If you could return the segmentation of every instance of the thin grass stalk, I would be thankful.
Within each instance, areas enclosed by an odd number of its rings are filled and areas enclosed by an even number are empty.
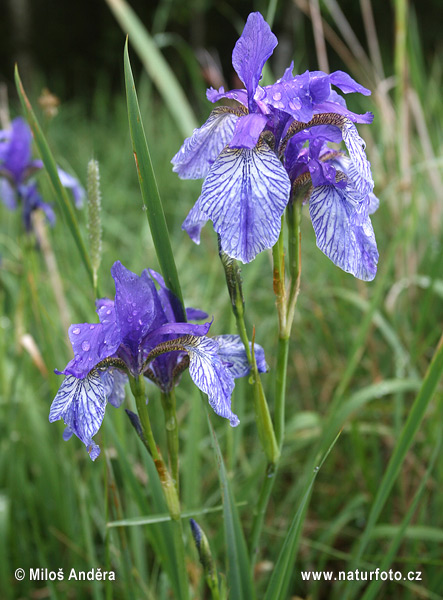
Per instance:
[[[408,528],[421,500],[430,476],[440,452],[442,441],[442,435],[440,429],[438,440],[431,457],[428,467],[424,476],[421,480],[418,489],[404,518],[393,540],[380,565],[378,565],[381,571],[388,571],[403,540],[407,529]],[[374,600],[380,588],[384,583],[381,581],[373,580],[359,600]]]
[[[309,5],[313,30],[318,65],[320,70],[326,73],[329,73],[329,65],[327,56],[326,45],[323,31],[319,0],[309,0]]]
[[[443,374],[443,334],[442,334],[424,379],[419,393],[414,402],[400,436],[395,446],[382,480],[378,486],[378,490],[370,511],[365,528],[357,546],[350,569],[357,568],[369,542],[373,530],[389,495],[395,483],[406,456],[412,444],[429,404],[432,399],[438,384]],[[342,600],[349,598],[350,590],[348,587]]]
[[[71,323],[67,300],[64,292],[62,280],[58,269],[56,257],[50,242],[42,211],[34,211],[31,217],[32,221],[32,225],[34,229],[45,261],[50,283],[53,293],[61,323],[64,331],[68,331]],[[72,346],[69,341],[65,340],[70,351]]]
[[[374,18],[372,7],[371,0],[360,0],[360,5],[369,49],[370,59],[379,79],[382,80],[385,78],[379,43]]]

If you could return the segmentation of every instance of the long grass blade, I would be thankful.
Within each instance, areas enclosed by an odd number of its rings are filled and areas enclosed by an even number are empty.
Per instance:
[[[227,579],[229,583],[230,591],[229,600],[252,600],[256,597],[250,573],[250,562],[241,524],[227,475],[222,455],[215,432],[210,421],[209,415],[207,412],[208,424],[210,430],[212,447],[215,453],[221,488],[223,503],[223,510],[226,546],[228,561],[228,574]]]
[[[369,515],[365,529],[356,550],[354,558],[350,568],[354,569],[358,565],[371,538],[378,518],[397,478],[407,453],[411,446],[440,379],[443,374],[443,335],[442,335],[417,397],[410,411],[408,419],[404,426],[399,439],[395,447],[387,468],[380,484]],[[345,594],[344,598],[350,596]]]
[[[294,516],[280,551],[279,556],[271,577],[264,600],[285,600],[293,571],[293,566],[298,548],[303,525],[311,494],[317,474],[340,436],[340,432],[334,440],[322,458],[318,465],[314,469],[297,511]]]
[[[165,103],[174,119],[178,128],[182,133],[187,138],[198,125],[193,111],[184,92],[171,69],[149,34],[131,7],[123,0],[106,0],[114,15],[124,32],[128,34],[135,49],[144,66],[163,98]]]
[[[162,204],[157,185],[139,107],[128,51],[128,40],[126,40],[124,52],[124,63],[127,103],[129,123],[134,155],[144,204],[146,211],[152,236],[158,259],[166,285],[179,300],[181,304],[183,313],[182,318],[186,321],[181,289]]]
[[[56,198],[59,204],[66,222],[70,230],[78,249],[83,263],[88,273],[91,283],[93,283],[93,271],[88,253],[79,229],[75,213],[66,191],[62,185],[58,173],[57,166],[51,151],[22,84],[17,65],[15,66],[15,80],[18,94],[25,114],[34,136],[40,155],[53,187]]]
[[[443,532],[434,528],[417,526],[413,527],[408,527],[414,515],[425,490],[428,481],[440,451],[442,439],[441,433],[432,455],[429,465],[405,517],[399,526],[388,526],[383,529],[379,527],[374,528],[373,532],[374,538],[380,533],[384,533],[393,536],[391,544],[382,562],[379,566],[381,571],[388,571],[393,561],[403,539],[415,536],[422,544],[425,540],[439,543],[443,543]],[[373,579],[360,600],[374,600],[383,582]]]

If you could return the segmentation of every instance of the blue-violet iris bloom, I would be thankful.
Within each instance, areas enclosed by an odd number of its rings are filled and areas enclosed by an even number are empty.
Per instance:
[[[99,429],[103,420],[107,403],[119,408],[125,397],[124,387],[128,376],[136,377],[142,374],[151,380],[165,393],[177,384],[183,370],[188,366],[192,380],[208,397],[210,405],[217,414],[228,419],[233,427],[240,422],[231,409],[231,398],[235,379],[249,374],[249,366],[244,348],[239,337],[234,335],[206,336],[212,323],[197,324],[180,322],[180,307],[177,300],[166,287],[163,278],[153,270],[144,270],[139,277],[116,261],[111,270],[115,283],[115,300],[102,299],[95,302],[100,323],[73,324],[68,331],[75,356],[60,374],[64,374],[65,378],[51,406],[49,418],[50,422],[63,419],[67,427],[63,438],[68,439],[74,434],[85,444],[93,461],[99,455],[100,449],[92,439]],[[263,349],[255,344],[257,364],[261,373],[267,370]],[[208,314],[193,308],[186,310],[187,319],[198,320],[207,318]]]
[[[38,191],[36,182],[31,177],[43,168],[42,160],[32,159],[32,132],[25,120],[19,117],[12,121],[10,129],[0,130],[0,198],[8,209],[15,210],[20,202],[22,205],[23,219],[26,230],[30,231],[32,227],[31,215],[34,210],[41,209],[45,214],[48,221],[51,225],[55,223],[55,216],[52,206],[44,201]],[[76,207],[81,207],[85,193],[83,188],[75,178],[58,167],[58,172],[62,185],[72,191]]]
[[[226,98],[237,103],[236,108],[225,106],[214,109],[205,124],[193,132],[172,160],[174,170],[182,178],[204,178],[201,195],[183,223],[183,228],[195,243],[200,243],[200,232],[206,221],[211,220],[221,239],[221,249],[231,257],[246,263],[254,259],[259,252],[274,245],[280,233],[282,214],[294,195],[294,172],[308,173],[311,178],[311,216],[318,245],[338,266],[360,278],[369,280],[375,276],[378,255],[369,215],[374,184],[362,141],[354,123],[371,123],[374,116],[370,113],[359,115],[348,110],[345,100],[331,86],[346,94],[354,92],[369,95],[370,91],[357,83],[346,72],[338,71],[330,74],[315,71],[293,76],[293,64],[276,83],[263,87],[259,85],[263,68],[277,44],[277,39],[259,12],[249,14],[244,30],[234,48],[232,58],[233,66],[246,88],[228,91],[209,89],[206,94],[211,103]],[[327,153],[323,143],[330,141],[345,143],[350,163],[343,169],[344,162],[324,164]],[[295,134],[300,134],[295,142],[290,143]],[[358,263],[364,255],[365,265]],[[300,154],[303,146],[308,149]]]

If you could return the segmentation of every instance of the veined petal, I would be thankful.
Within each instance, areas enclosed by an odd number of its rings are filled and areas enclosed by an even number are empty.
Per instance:
[[[277,240],[281,229],[281,217],[289,199],[290,183],[288,175],[273,151],[263,142],[253,149],[236,149],[226,148],[214,163],[204,183],[199,201],[199,208],[213,221],[215,231],[220,234],[222,250],[232,257],[247,263],[254,259],[257,254],[266,248],[271,248]]]
[[[205,337],[199,337],[189,336],[184,344],[190,358],[189,372],[192,379],[199,389],[208,395],[209,402],[215,413],[222,417],[229,419],[231,426],[236,427],[239,423],[239,418],[231,411],[231,397],[234,386],[234,379],[228,367],[224,365],[218,353],[219,349],[219,343],[213,339]]]
[[[229,371],[234,378],[244,377],[249,374],[250,368],[243,343],[239,335],[219,335],[212,338],[218,342],[219,346],[218,354],[225,363],[228,363]],[[268,369],[263,348],[259,344],[254,344],[254,348],[258,371],[261,372],[266,372]],[[250,341],[250,347],[252,350],[252,345]]]
[[[239,118],[235,126],[234,135],[228,145],[232,148],[248,148],[250,149],[255,147],[264,128],[265,128],[267,121],[267,117],[259,113],[252,113]]]
[[[339,267],[345,271],[351,273],[356,277],[365,281],[371,281],[375,276],[377,267],[378,253],[373,229],[369,216],[360,226],[353,221],[352,216],[355,212],[356,206],[354,199],[346,195],[346,190],[341,190],[333,186],[322,186],[314,189],[310,198],[310,214],[316,237],[318,248]]]
[[[202,127],[195,129],[191,137],[187,138],[178,152],[171,161],[173,165],[173,171],[177,173],[181,179],[197,179],[205,177],[211,166],[224,147],[228,144],[233,135],[234,129],[239,117],[221,108],[216,108]]]
[[[105,371],[99,373],[104,389],[105,396],[108,402],[116,408],[120,407],[125,398],[125,385],[128,381],[127,375],[121,372],[118,369],[110,367]]]
[[[82,380],[72,376],[66,376],[51,406],[49,417],[50,422],[62,419],[68,427],[68,435],[74,433],[86,446],[92,460],[96,459],[100,452],[99,447],[93,442],[92,437],[98,432],[104,417],[106,405],[106,400],[104,387],[98,374],[95,370]]]
[[[259,82],[264,65],[273,52],[278,43],[276,36],[272,33],[269,26],[258,11],[249,15],[243,31],[233,50],[232,59],[232,63],[238,75],[248,91],[248,95],[251,105],[254,94]]]
[[[210,218],[201,210],[200,205],[200,199],[199,199],[189,213],[182,225],[182,230],[186,231],[193,242],[199,245],[200,241],[201,230],[206,223]]]
[[[366,195],[370,191],[372,191],[374,184],[371,173],[370,164],[366,157],[365,150],[366,145],[364,141],[359,135],[355,126],[350,120],[346,119],[345,123],[342,128],[343,140],[346,146],[352,163],[348,170],[348,175],[352,180],[356,189]],[[353,170],[352,165],[355,169]]]
[[[371,95],[371,91],[359,84],[349,75],[345,72],[339,70],[330,74],[329,78],[331,83],[340,89],[345,94],[357,92],[366,96]]]

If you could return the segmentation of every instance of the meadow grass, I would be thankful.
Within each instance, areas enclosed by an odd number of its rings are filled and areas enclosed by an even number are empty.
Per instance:
[[[288,529],[294,532],[291,549],[297,561],[288,565],[289,596],[317,599],[366,598],[442,598],[443,511],[441,446],[442,396],[439,362],[422,385],[442,332],[443,306],[441,203],[436,187],[441,176],[441,71],[436,63],[423,73],[418,40],[411,34],[411,85],[405,101],[413,124],[406,139],[394,119],[398,105],[379,89],[375,96],[375,124],[362,128],[381,206],[372,219],[381,256],[376,281],[365,285],[339,270],[317,250],[309,217],[302,215],[302,285],[291,341],[288,378],[286,439],[253,576],[259,599],[264,596]],[[109,407],[99,436],[103,456],[93,464],[78,439],[62,442],[62,424],[48,424],[49,406],[61,382],[52,369],[64,367],[71,355],[43,248],[23,232],[18,215],[2,209],[0,232],[0,405],[0,597],[5,598],[170,598],[176,595],[172,530],[153,463],[136,437],[123,410]],[[44,123],[45,133],[57,161],[85,182],[89,158],[100,162],[104,253],[98,281],[102,295],[114,296],[110,267],[116,259],[138,274],[144,267],[159,269],[142,203],[132,151],[122,82],[122,94],[111,99],[98,87],[87,115],[81,103],[64,104],[55,120]],[[201,247],[194,246],[179,227],[199,193],[200,182],[180,181],[171,171],[170,159],[182,143],[182,134],[144,76],[138,82],[140,105],[186,304],[203,309],[215,317],[212,334],[236,331],[211,226],[204,228]],[[199,396],[186,373],[177,391],[180,430],[183,513],[195,515],[208,536],[220,574],[227,574],[227,549],[221,524],[222,502],[212,438]],[[234,430],[215,416],[211,418],[225,462],[227,478],[245,533],[251,532],[252,514],[266,462],[258,440],[247,381],[239,380],[232,403],[242,425]],[[93,291],[75,245],[58,210],[56,227],[46,230],[63,286],[63,301],[70,323],[94,321]],[[264,346],[271,371],[275,367],[277,340],[270,253],[264,252],[242,270],[249,328],[256,327],[256,341]],[[422,572],[421,582],[387,582],[379,586],[301,581],[300,571],[375,568]],[[186,518],[184,524],[192,598],[208,597]],[[16,568],[64,569],[65,582],[14,581],[13,574]],[[116,570],[117,582],[67,582],[69,570],[87,571],[94,567]],[[158,389],[148,387],[150,414],[160,447],[166,447]],[[38,176],[46,198],[54,198],[46,173]],[[313,478],[313,468],[335,440],[335,445]],[[81,233],[86,241],[86,212],[77,213]],[[271,403],[273,394],[269,375],[262,380]],[[127,406],[135,411],[134,401],[127,393]]]

